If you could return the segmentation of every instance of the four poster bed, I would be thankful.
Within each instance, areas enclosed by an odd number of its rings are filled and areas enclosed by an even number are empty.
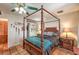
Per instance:
[[[43,8],[43,6],[41,6],[41,8],[39,10],[25,17],[25,16],[23,21],[23,38],[24,40],[23,40],[23,48],[26,49],[30,54],[37,54],[37,55],[41,55],[42,54],[42,55],[45,55],[45,54],[51,54],[51,53],[54,47],[58,46],[59,43],[59,38],[60,38],[60,19],[55,16]],[[27,25],[28,25],[28,22],[30,22],[28,18],[32,15],[38,12],[38,11],[41,11],[40,15],[41,14],[40,26],[41,25],[41,33],[38,35],[37,36],[30,36],[28,35],[29,34],[28,28],[27,28],[27,30],[26,30],[26,22],[27,22]],[[55,21],[48,21],[46,22],[44,21],[44,12],[48,13],[50,16],[52,16],[54,19],[56,19]],[[58,24],[57,25],[58,26],[58,30],[57,27],[46,27],[45,24],[52,22],[52,23],[57,21]],[[26,35],[26,32],[27,32],[27,39],[25,35]],[[49,25],[50,26],[50,25]],[[27,26],[28,27],[28,26]]]

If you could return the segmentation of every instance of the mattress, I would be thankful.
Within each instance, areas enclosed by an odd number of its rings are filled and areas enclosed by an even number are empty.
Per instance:
[[[41,46],[41,38],[40,38],[36,36],[32,36],[32,37],[27,38],[27,41],[31,42],[31,43],[40,48]],[[53,46],[53,42],[49,41],[51,40],[45,39],[44,40],[44,50],[48,50],[49,49]]]

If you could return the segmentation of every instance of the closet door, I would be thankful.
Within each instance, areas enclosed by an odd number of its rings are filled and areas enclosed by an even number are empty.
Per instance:
[[[7,43],[8,31],[8,25],[7,21],[0,21],[0,44]]]

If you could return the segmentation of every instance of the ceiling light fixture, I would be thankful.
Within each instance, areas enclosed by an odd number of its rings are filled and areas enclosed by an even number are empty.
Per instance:
[[[19,8],[17,7],[16,6],[15,11],[19,11]]]
[[[22,14],[22,11],[19,11],[19,14]]]
[[[20,13],[18,14],[26,13],[26,10],[24,9],[25,5],[19,4],[17,4],[16,8],[15,6],[15,11],[18,12]]]

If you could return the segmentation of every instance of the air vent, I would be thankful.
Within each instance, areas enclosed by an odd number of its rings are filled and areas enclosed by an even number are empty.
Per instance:
[[[59,10],[61,11],[57,11],[57,13],[63,13],[63,10]]]

